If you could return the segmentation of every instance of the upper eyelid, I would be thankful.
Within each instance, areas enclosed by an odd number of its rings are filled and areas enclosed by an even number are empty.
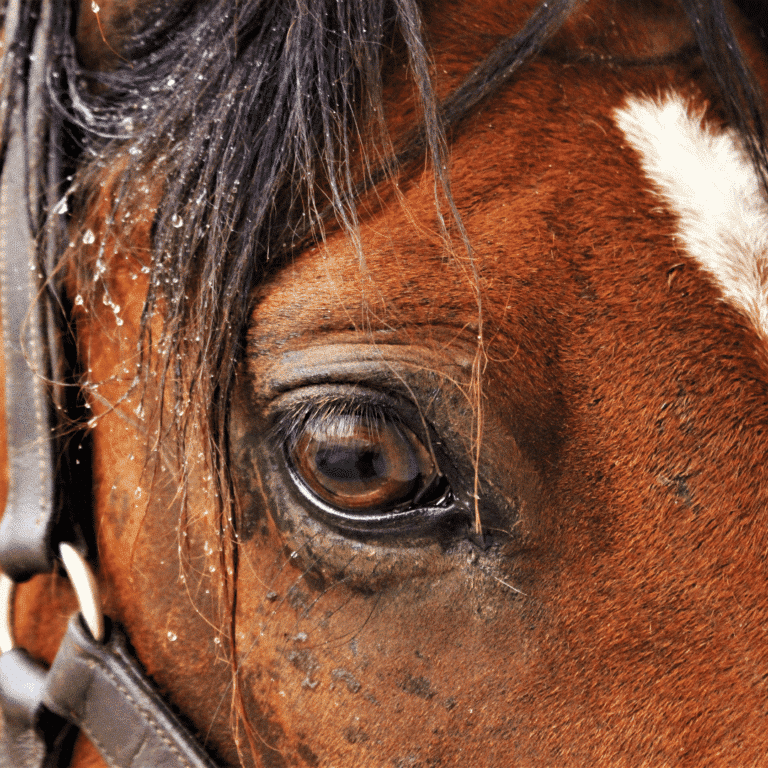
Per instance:
[[[298,414],[303,411],[330,409],[340,406],[345,411],[356,407],[390,409],[396,411],[400,409],[419,408],[416,404],[399,392],[368,385],[364,383],[337,380],[323,383],[299,386],[288,391],[281,392],[265,404],[265,413],[269,419],[285,413]]]
[[[379,413],[383,419],[407,428],[428,450],[441,476],[445,473],[435,445],[444,446],[439,452],[444,458],[451,453],[450,449],[446,451],[445,441],[437,439],[438,433],[419,405],[409,398],[355,385],[337,385],[331,388],[322,385],[297,389],[287,396],[291,399],[282,406],[279,401],[272,404],[270,435],[272,440],[288,450],[295,446],[304,433],[308,419],[318,421],[333,415],[333,405],[339,405],[351,413],[356,407],[366,408]]]
[[[328,344],[323,347],[321,356],[310,353],[318,351],[314,348],[281,353],[265,364],[265,359],[256,356],[252,358],[250,376],[255,388],[254,394],[260,402],[267,404],[287,393],[305,386],[341,384],[394,392],[407,398],[407,391],[422,377],[436,373],[445,378],[445,384],[453,382],[460,387],[469,386],[472,359],[455,350],[453,355],[418,346],[387,344],[372,345],[364,344]]]

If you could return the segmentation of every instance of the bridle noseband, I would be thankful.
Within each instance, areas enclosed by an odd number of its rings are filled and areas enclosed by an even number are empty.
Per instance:
[[[182,721],[161,698],[130,651],[125,635],[102,617],[94,576],[84,557],[84,548],[77,521],[67,520],[56,500],[61,491],[60,454],[55,439],[58,428],[55,380],[59,379],[60,342],[56,332],[46,280],[54,264],[46,264],[41,239],[51,262],[60,239],[51,220],[41,238],[35,207],[43,204],[43,215],[53,209],[61,175],[56,151],[39,149],[61,147],[60,119],[45,108],[46,37],[50,32],[53,2],[43,2],[35,39],[29,81],[30,93],[26,112],[16,107],[1,180],[0,201],[0,272],[5,380],[9,491],[0,529],[0,699],[3,721],[0,736],[0,767],[5,768],[51,768],[68,765],[77,730],[81,729],[114,768],[216,768],[214,763]],[[50,669],[14,643],[13,606],[16,585],[38,574],[51,573],[61,560],[80,602],[80,611],[71,617],[63,640]],[[48,190],[41,192],[32,187],[35,162],[47,162]],[[9,1],[5,21],[6,32],[21,22],[19,1]]]

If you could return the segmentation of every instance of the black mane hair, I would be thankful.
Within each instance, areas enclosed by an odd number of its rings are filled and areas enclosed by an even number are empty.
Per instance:
[[[35,34],[44,36],[47,74],[43,111],[65,123],[62,131],[32,143],[28,135],[30,188],[48,192],[30,195],[33,224],[43,246],[45,225],[61,218],[50,214],[63,195],[75,212],[88,207],[87,195],[104,195],[93,183],[107,167],[125,168],[107,224],[118,230],[115,217],[138,205],[136,194],[149,182],[162,192],[153,219],[148,291],[138,357],[141,370],[148,354],[162,357],[161,370],[179,402],[195,401],[206,409],[213,464],[226,468],[227,405],[250,311],[250,292],[283,257],[322,233],[325,221],[334,220],[354,236],[358,196],[404,163],[428,153],[443,200],[458,223],[448,184],[444,122],[456,122],[543,46],[569,13],[576,0],[554,0],[539,7],[521,33],[478,69],[446,104],[440,105],[434,95],[418,0],[244,0],[199,0],[178,4],[157,3],[142,12],[142,22],[121,40],[114,70],[84,71],[75,52],[75,20],[68,3],[40,0],[7,0],[5,11],[6,48],[2,71],[4,100],[0,108],[0,161],[4,158],[14,109],[25,115],[31,104],[30,59]],[[392,145],[382,110],[384,61],[393,47],[405,53],[422,122]],[[85,305],[96,302],[103,262],[80,258],[69,254],[80,285],[93,287]],[[58,153],[76,172],[73,183],[48,177],[45,156]],[[162,316],[162,338],[151,338],[151,320],[157,313]]]
[[[244,0],[194,0],[184,3],[156,3],[144,12],[144,23],[123,38],[115,71],[84,72],[75,55],[72,14],[68,4],[39,0],[7,0],[0,134],[0,162],[4,157],[14,108],[25,114],[29,103],[30,52],[43,7],[50,2],[52,17],[48,32],[48,110],[63,116],[82,147],[80,166],[92,168],[124,160],[127,190],[133,176],[149,172],[163,180],[162,199],[154,215],[150,288],[145,309],[145,329],[159,302],[163,305],[165,348],[168,362],[183,353],[192,381],[206,379],[214,434],[224,437],[227,398],[248,318],[250,291],[280,258],[319,233],[329,215],[352,233],[356,223],[355,202],[361,191],[394,173],[401,164],[426,151],[450,207],[451,196],[445,168],[445,124],[456,124],[541,49],[571,11],[577,0],[542,2],[519,35],[501,44],[442,105],[437,103],[431,83],[428,44],[423,38],[418,0]],[[768,179],[762,101],[725,16],[721,0],[680,0],[691,20],[704,60],[720,89],[728,116],[739,130],[764,182]],[[423,121],[393,149],[381,108],[385,53],[399,43],[406,52]],[[45,177],[47,164],[31,156],[28,166],[40,177],[31,189],[49,189],[48,202],[30,201],[38,232],[52,203],[64,190],[49,191],[54,181]],[[37,142],[29,152],[69,152],[74,144]]]

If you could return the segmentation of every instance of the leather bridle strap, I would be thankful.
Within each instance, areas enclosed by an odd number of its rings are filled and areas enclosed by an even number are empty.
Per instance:
[[[84,732],[110,766],[117,768],[217,768],[191,733],[159,695],[129,651],[127,641],[118,627],[101,627],[101,618],[92,626],[93,606],[84,605],[78,569],[89,574],[86,563],[71,546],[62,545],[62,553],[82,609],[70,618],[66,633],[49,670],[34,660],[22,649],[14,647],[0,655],[0,693],[4,717],[0,756],[2,768],[63,768],[62,751],[71,746],[70,727],[74,725]]]
[[[81,553],[61,541],[79,539],[73,525],[60,526],[55,501],[56,485],[61,482],[52,432],[56,424],[50,389],[52,359],[57,350],[49,316],[45,266],[39,262],[41,213],[54,207],[50,197],[59,193],[56,169],[47,168],[47,190],[36,189],[37,179],[44,177],[35,164],[55,158],[60,140],[45,92],[48,42],[55,0],[43,0],[35,37],[26,110],[15,109],[0,185],[0,271],[5,379],[5,411],[9,465],[9,495],[0,528],[0,703],[3,719],[0,735],[0,768],[63,768],[67,763],[76,727],[82,729],[112,768],[217,768],[208,755],[157,692],[127,648],[127,642],[116,626],[104,630],[93,577]],[[14,644],[12,613],[16,583],[53,570],[60,550],[81,605],[81,612],[73,616],[50,670]],[[10,46],[19,24],[26,23],[19,0],[8,0],[5,19],[5,43]],[[95,607],[85,610],[82,592],[89,592]],[[29,50],[15,50],[10,55],[29,56]],[[72,568],[86,576],[86,588]],[[48,227],[49,247],[53,228]]]
[[[214,763],[179,719],[162,700],[130,654],[126,640],[117,627],[110,628],[108,641],[101,643],[95,642],[77,614],[70,618],[67,630],[50,670],[32,660],[24,650],[17,648],[0,655],[0,685],[4,690],[4,715],[3,748],[0,763],[5,768],[52,768],[60,766],[60,750],[68,738],[67,723],[79,727],[111,766],[122,768],[216,768]],[[13,701],[6,695],[9,688],[16,688]]]
[[[46,709],[78,725],[111,765],[126,768],[213,768],[213,763],[160,698],[138,668],[127,648],[126,640],[117,628],[112,628],[107,643],[96,643],[75,614],[70,620],[66,635],[46,679],[43,696]]]
[[[33,575],[52,570],[54,553],[50,549],[52,530],[55,522],[53,461],[47,380],[48,376],[44,310],[45,304],[37,299],[41,289],[41,267],[38,263],[36,240],[28,206],[38,202],[28,194],[27,180],[33,172],[30,142],[40,141],[45,124],[40,121],[44,76],[36,69],[45,66],[43,43],[37,39],[30,79],[26,127],[22,123],[22,111],[16,108],[5,161],[0,202],[0,253],[3,342],[5,362],[5,413],[8,453],[8,497],[0,528],[0,569],[16,581],[24,581]],[[47,24],[41,24],[39,38]],[[18,3],[9,3],[9,11]]]

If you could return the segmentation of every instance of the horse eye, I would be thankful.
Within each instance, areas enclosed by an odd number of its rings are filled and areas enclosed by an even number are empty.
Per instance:
[[[431,454],[419,438],[406,426],[374,414],[336,413],[306,422],[288,455],[297,480],[322,502],[341,511],[364,516],[414,505],[437,484],[439,471]]]

